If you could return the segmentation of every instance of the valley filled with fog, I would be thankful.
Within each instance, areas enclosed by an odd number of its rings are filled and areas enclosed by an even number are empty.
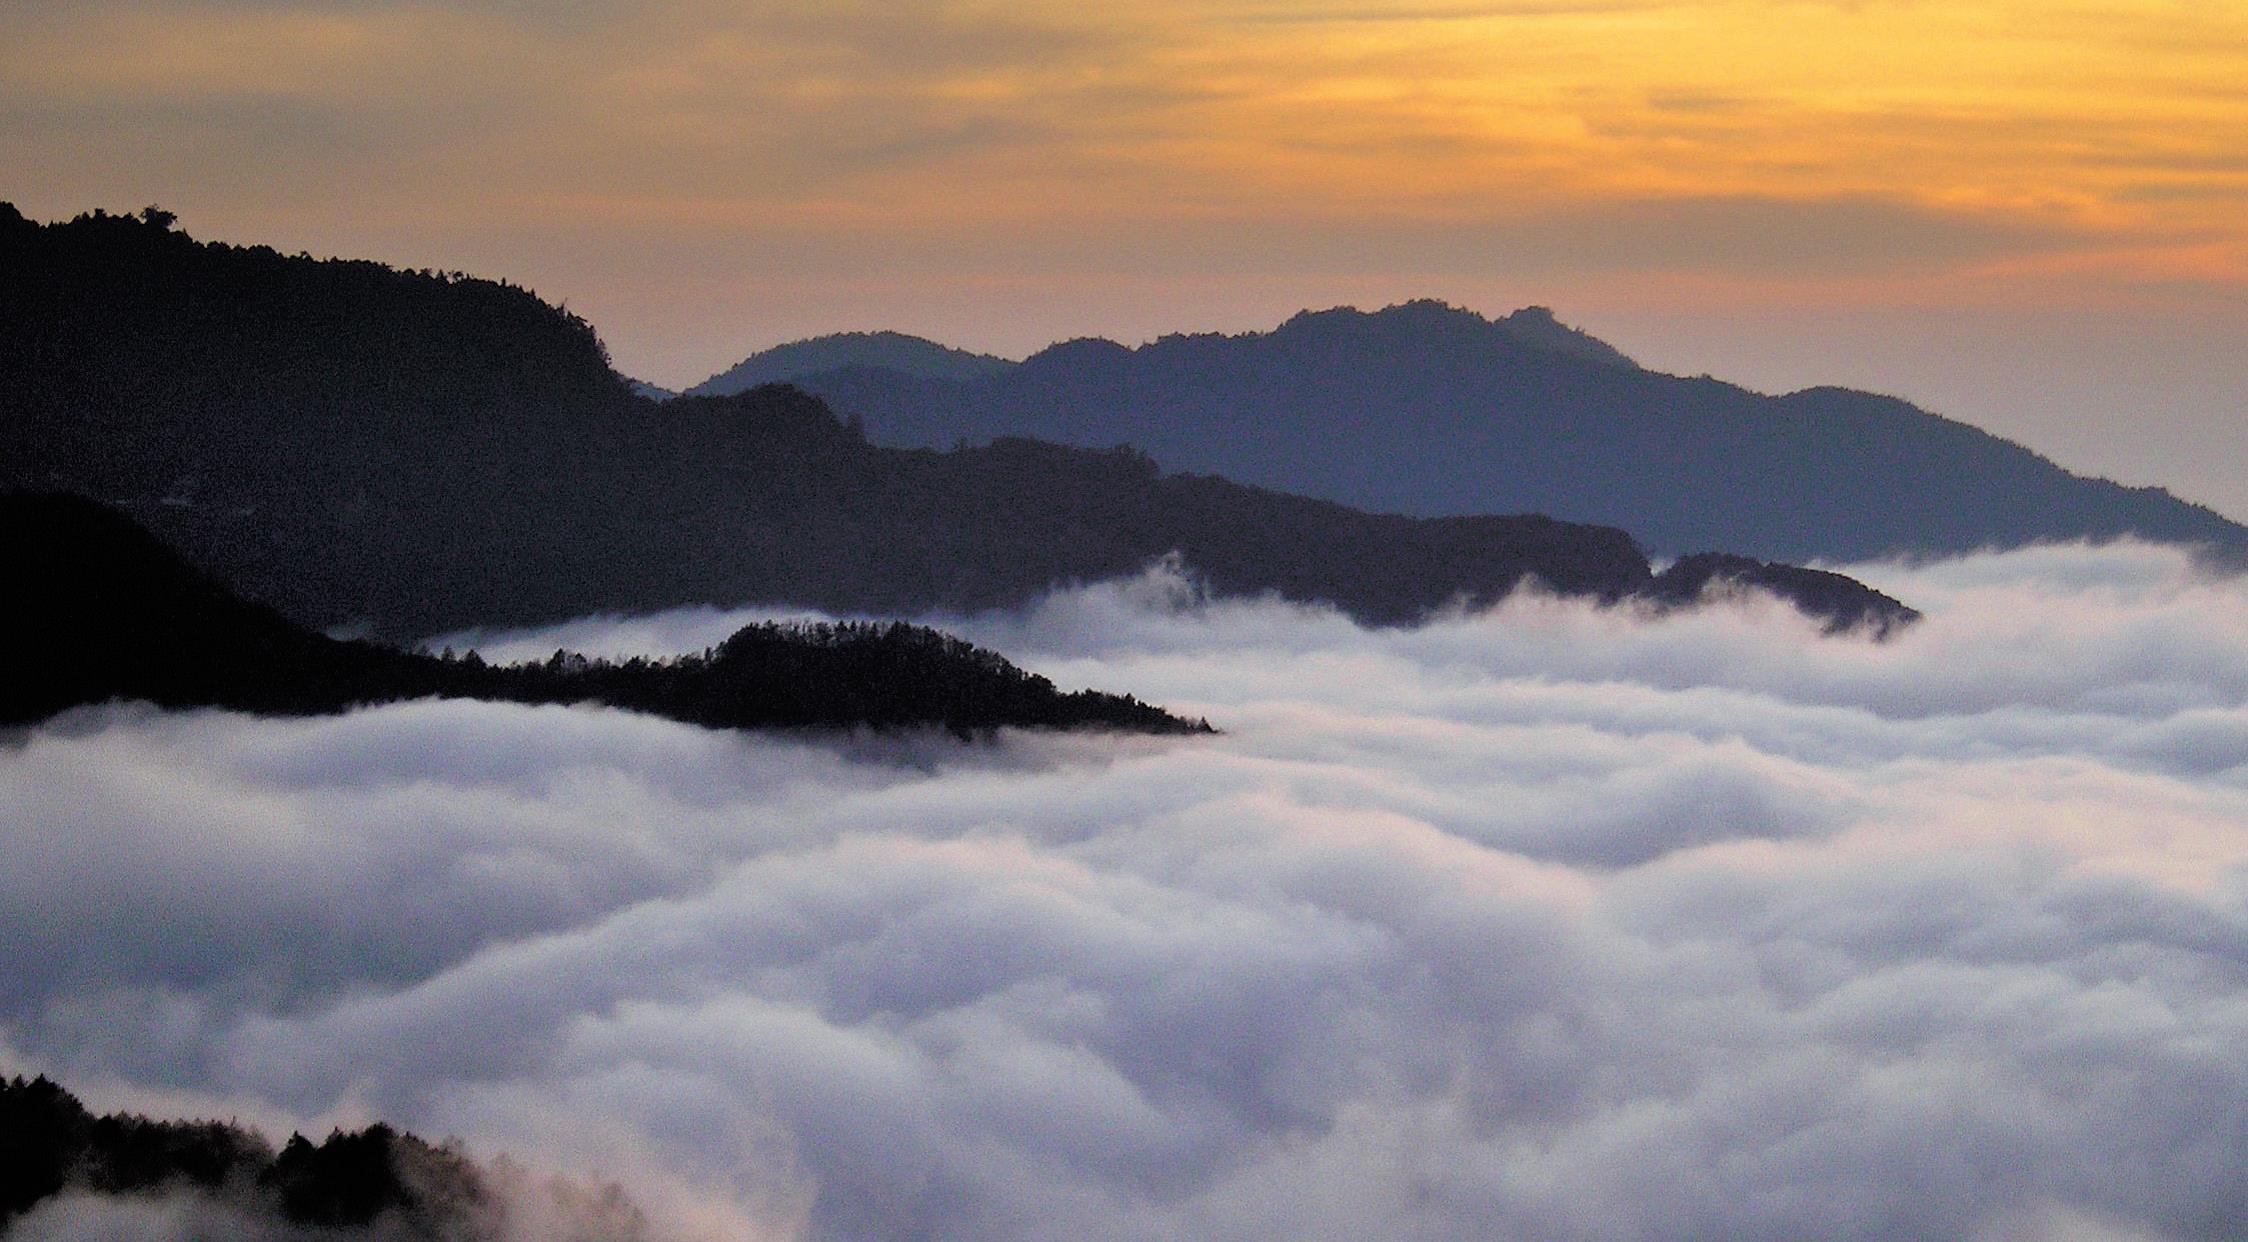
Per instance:
[[[1073,688],[1094,684],[1213,722],[1218,738],[789,736],[717,732],[611,710],[429,700],[298,721],[120,706],[78,710],[0,745],[0,1069],[53,1074],[98,1105],[313,1130],[380,1119],[544,1168],[621,1182],[661,1239],[2119,1239],[2236,1237],[2248,1195],[2248,582],[2200,576],[2180,551],[2128,543],[1841,568],[1927,613],[1889,641],[1821,637],[1813,620],[1760,597],[1661,617],[1530,595],[1412,629],[1366,628],[1327,608],[1202,599],[1176,568],[1053,595],[1024,612],[922,618]],[[547,631],[433,638],[496,659],[699,652],[772,610],[590,619]],[[10,1240],[96,1230],[83,1202],[24,1218]],[[188,1218],[136,1216],[142,1237]]]

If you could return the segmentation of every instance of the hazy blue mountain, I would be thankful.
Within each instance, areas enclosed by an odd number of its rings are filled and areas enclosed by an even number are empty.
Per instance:
[[[97,215],[41,226],[0,204],[0,484],[109,499],[238,592],[317,629],[359,622],[390,638],[700,604],[793,603],[846,613],[892,615],[1017,605],[1056,585],[1129,575],[1175,550],[1218,592],[1331,602],[1369,621],[1408,622],[1456,600],[1490,601],[1533,577],[1556,590],[1608,601],[1658,596],[1647,558],[1624,531],[1533,516],[1389,517],[1204,476],[1165,475],[1142,453],[1011,440],[951,453],[874,446],[812,396],[785,385],[656,404],[631,393],[586,323],[511,285],[196,242],[159,219]],[[1729,561],[1720,576],[1766,585],[1832,625],[1885,627],[1910,611],[1854,582],[1793,582]]]
[[[769,383],[792,382],[800,377],[851,368],[874,368],[922,378],[965,382],[1001,373],[1017,365],[1009,360],[949,347],[918,337],[887,331],[834,334],[785,344],[754,354],[727,370],[687,390],[686,396],[725,396]]]
[[[660,402],[675,398],[680,393],[649,383],[627,377],[628,388],[636,395],[651,400]]]
[[[1095,339],[1060,343],[1003,372],[962,380],[858,367],[798,379],[887,445],[934,446],[1020,435],[1091,447],[1129,442],[1169,469],[1211,473],[1373,510],[1426,516],[1525,511],[1626,528],[1660,554],[1720,548],[1786,560],[1863,558],[1893,552],[1937,554],[2046,540],[2133,535],[2169,542],[2248,547],[2248,528],[2161,491],[2074,476],[2026,448],[1888,397],[1830,387],[1771,397],[1705,377],[1687,378],[1649,371],[1536,307],[1495,321],[1438,303],[1415,302],[1370,313],[1347,309],[1302,313],[1268,333],[1169,336],[1137,349]]]

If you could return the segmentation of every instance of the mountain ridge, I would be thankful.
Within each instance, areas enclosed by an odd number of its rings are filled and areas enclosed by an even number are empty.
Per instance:
[[[316,629],[363,623],[390,639],[698,604],[795,604],[840,614],[913,615],[1018,606],[1055,587],[1133,575],[1160,557],[1180,552],[1218,593],[1330,603],[1369,623],[1408,623],[1455,603],[1488,604],[1528,581],[1607,603],[1638,597],[1655,576],[1639,545],[1622,530],[1531,515],[1417,518],[1369,513],[1209,475],[1169,474],[1136,449],[1084,449],[1010,437],[957,453],[875,446],[817,399],[788,386],[654,403],[615,372],[590,325],[508,284],[195,242],[160,219],[95,214],[46,226],[0,211],[0,421],[14,433],[0,449],[0,484],[110,498],[234,589]],[[1850,596],[1780,592],[1824,624],[1909,622],[1910,610],[1858,584]]]
[[[640,384],[643,395],[730,395],[766,383],[785,383],[843,370],[887,371],[927,379],[972,380],[1000,374],[1060,350],[1131,351],[1135,348],[1105,337],[1091,336],[1058,341],[1017,362],[909,334],[884,330],[841,332],[788,342],[756,353],[680,393]],[[1494,320],[1475,316],[1480,323],[1527,345],[1632,370],[1639,364],[1606,342],[1560,322],[1548,306],[1528,306]],[[1367,312],[1345,306],[1298,312],[1273,330],[1238,333],[1169,333],[1152,343],[1267,336],[1300,332],[1331,317],[1442,313],[1474,315],[1435,299],[1418,299]]]
[[[23,585],[0,621],[0,644],[21,656],[0,691],[0,726],[35,723],[68,708],[120,699],[149,701],[168,708],[217,707],[276,715],[330,714],[352,707],[430,697],[468,698],[529,704],[597,703],[711,728],[942,729],[964,736],[1010,726],[1184,734],[1210,731],[1131,698],[1092,691],[1065,694],[993,653],[931,630],[902,623],[744,627],[706,654],[667,661],[602,662],[559,650],[543,665],[496,666],[326,637],[228,591],[118,511],[77,495],[0,492],[0,577]]]
[[[1300,313],[1268,332],[1166,336],[1137,347],[1102,341],[1059,342],[1007,372],[959,382],[854,367],[795,380],[865,426],[874,442],[902,446],[955,444],[1023,434],[1086,447],[1131,442],[1168,469],[1202,472],[1378,511],[1424,516],[1522,511],[1629,529],[1659,554],[1676,555],[1719,547],[1768,559],[1844,562],[1896,555],[1945,555],[2035,542],[2129,536],[2248,552],[2248,527],[2162,490],[2073,475],[2028,448],[1889,396],[1825,385],[1772,396],[1713,379],[1652,372],[1536,307],[1496,319],[1425,300],[1369,312],[1346,309]]]

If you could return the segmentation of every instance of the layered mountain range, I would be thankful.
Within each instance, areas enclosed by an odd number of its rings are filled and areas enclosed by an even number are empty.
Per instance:
[[[193,241],[160,212],[37,224],[0,205],[0,485],[75,492],[111,501],[238,592],[313,627],[355,626],[388,638],[706,603],[770,602],[887,615],[1017,605],[1057,585],[1123,576],[1176,552],[1217,592],[1330,602],[1370,621],[1407,622],[1450,604],[1489,602],[1532,580],[1561,593],[1665,607],[1696,599],[1712,582],[1778,593],[1832,628],[1883,631],[1915,614],[1851,579],[1738,557],[1703,558],[1659,576],[1626,532],[1536,516],[1384,516],[1204,475],[1170,474],[1132,447],[1091,450],[1010,437],[954,453],[880,445],[792,386],[657,403],[615,372],[590,325],[510,284]],[[1545,352],[1576,365],[1620,368],[1589,347]]]
[[[797,382],[861,423],[876,444],[940,447],[1021,435],[1085,447],[1132,443],[1166,469],[1203,472],[1377,511],[1429,516],[1528,511],[1626,529],[1660,555],[1723,548],[1764,558],[1841,561],[2124,536],[2248,553],[2248,528],[2161,491],[2076,476],[2024,447],[1889,397],[1831,387],[1770,396],[1716,380],[1656,373],[1535,306],[1498,319],[1426,300],[1369,313],[1348,309],[1303,313],[1267,332],[1168,336],[1136,349],[1103,339],[1063,342],[1020,362],[969,374],[918,364],[930,353],[850,335],[794,344],[750,358],[729,372]]]
[[[965,737],[1007,726],[1181,734],[1210,731],[1131,698],[1094,691],[1060,692],[1048,679],[1023,671],[996,654],[924,627],[905,624],[752,625],[707,652],[669,660],[600,661],[560,650],[543,663],[500,666],[327,637],[237,596],[184,562],[126,516],[81,496],[0,493],[0,579],[18,585],[11,607],[0,613],[0,649],[27,654],[0,684],[0,726],[36,722],[69,707],[127,698],[174,708],[214,706],[267,714],[319,714],[359,705],[428,697],[470,698],[536,704],[599,703],[713,728],[944,729]]]

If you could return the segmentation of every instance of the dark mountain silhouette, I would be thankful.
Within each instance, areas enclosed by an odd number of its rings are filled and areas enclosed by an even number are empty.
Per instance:
[[[437,1145],[379,1123],[359,1131],[335,1131],[317,1145],[298,1133],[277,1152],[263,1135],[231,1122],[158,1120],[124,1112],[97,1116],[51,1079],[0,1079],[0,1232],[53,1196],[70,1193],[100,1197],[173,1195],[193,1198],[232,1217],[213,1215],[214,1228],[245,1228],[262,1237],[289,1227],[319,1231],[318,1236],[494,1242],[509,1236],[510,1200],[538,1192],[573,1221],[573,1237],[628,1242],[645,1236],[645,1218],[616,1187],[583,1188],[556,1181],[539,1185],[505,1162],[484,1168],[453,1145]]]
[[[360,625],[390,639],[700,603],[783,602],[866,615],[1017,605],[1056,585],[1124,576],[1177,551],[1219,592],[1332,602],[1369,621],[1407,622],[1454,601],[1489,602],[1533,577],[1556,591],[1617,602],[1650,585],[1648,561],[1623,531],[1535,517],[1386,517],[1201,476],[1164,476],[1145,454],[1009,440],[954,453],[880,448],[793,387],[656,403],[634,396],[584,322],[508,284],[193,242],[158,212],[39,225],[0,205],[0,485],[72,491],[111,500],[234,589],[314,628]],[[1830,624],[1910,612],[1869,591],[1841,610],[1825,592],[1789,597]],[[1073,375],[1072,351],[1131,362],[1120,346],[1062,347],[1015,371]],[[1541,348],[1538,356],[1626,375],[1626,365]],[[1477,323],[1476,332],[1546,331]]]
[[[894,332],[835,334],[789,343],[754,354],[731,368],[687,390],[685,395],[718,396],[734,394],[767,384],[794,381],[800,377],[856,367],[879,369],[922,378],[967,381],[1005,372],[1017,365],[1009,360],[944,346],[927,339]]]
[[[327,638],[229,593],[120,514],[76,496],[0,494],[0,579],[16,585],[12,605],[0,615],[0,648],[18,654],[0,693],[0,724],[32,723],[69,707],[115,699],[145,700],[169,707],[219,706],[255,712],[294,714],[333,712],[353,705],[441,695],[536,703],[597,702],[711,727],[942,728],[964,735],[1011,726],[1183,733],[1208,731],[1137,700],[1089,691],[1066,694],[990,652],[931,630],[904,624],[750,626],[703,655],[663,661],[605,662],[559,651],[545,664],[500,667]]]
[[[2248,550],[2248,529],[2160,490],[2074,476],[2025,448],[1891,398],[1829,387],[1770,397],[1714,380],[1653,373],[1536,307],[1495,321],[1432,301],[1367,313],[1346,309],[1300,314],[1269,333],[1170,336],[1134,350],[1104,340],[1061,343],[1004,372],[961,381],[856,366],[796,378],[887,445],[936,447],[1020,435],[1089,447],[1129,441],[1167,469],[1205,472],[1374,510],[1427,516],[1526,511],[1625,528],[1666,555],[1717,548],[1793,560],[1950,553],[2039,541],[2123,536]]]
[[[627,383],[630,391],[636,395],[657,402],[669,400],[679,395],[677,392],[649,383],[627,377]]]

